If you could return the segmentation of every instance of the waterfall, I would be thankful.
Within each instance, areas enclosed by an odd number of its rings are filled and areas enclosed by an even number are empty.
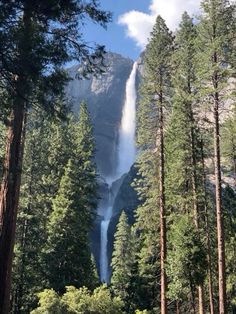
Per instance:
[[[103,219],[101,222],[101,237],[100,266],[100,276],[101,282],[106,282],[107,284],[109,280],[109,276],[108,269],[109,269],[107,252],[108,238],[108,229],[109,225],[112,215],[112,205],[110,201],[111,199],[111,192],[109,188],[109,203],[107,208],[105,209]]]
[[[102,213],[103,218],[101,222],[101,237],[100,260],[100,278],[102,282],[109,283],[109,271],[108,254],[107,256],[108,248],[108,230],[111,218],[112,218],[112,210],[114,201],[116,195],[112,195],[112,183],[116,181],[124,174],[128,172],[130,168],[133,164],[135,160],[136,152],[135,142],[136,120],[136,83],[137,63],[135,62],[132,69],[131,73],[126,83],[126,95],[124,104],[122,112],[122,116],[119,134],[118,150],[116,176],[112,179],[107,177],[107,182],[109,186],[109,199],[106,208],[103,208]]]
[[[135,138],[136,126],[136,101],[137,97],[136,92],[136,82],[137,62],[135,62],[132,69],[130,76],[126,84],[126,97],[124,106],[122,112],[122,117],[120,129],[119,134],[118,157],[118,164],[117,171],[118,177],[129,171],[135,160],[136,152]]]

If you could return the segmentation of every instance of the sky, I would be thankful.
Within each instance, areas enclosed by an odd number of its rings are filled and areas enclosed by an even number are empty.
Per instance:
[[[201,0],[100,0],[101,6],[102,9],[111,11],[113,14],[113,21],[108,25],[106,30],[92,23],[88,23],[84,31],[86,35],[86,40],[90,42],[95,42],[106,46],[107,51],[110,51],[119,53],[134,60],[136,60],[141,52],[145,47],[148,41],[149,35],[155,22],[156,16],[159,14],[165,19],[168,27],[173,31],[176,29],[181,19],[182,12],[186,11],[191,15],[199,13],[200,4]]]

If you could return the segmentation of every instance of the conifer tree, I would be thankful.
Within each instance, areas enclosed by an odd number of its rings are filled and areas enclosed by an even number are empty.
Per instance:
[[[159,198],[160,220],[160,239],[161,283],[161,314],[165,314],[167,310],[167,301],[166,297],[167,283],[165,267],[166,255],[166,216],[165,193],[165,163],[164,140],[164,115],[170,94],[169,88],[170,72],[170,59],[173,48],[173,38],[164,21],[160,16],[158,16],[151,35],[146,51],[144,64],[145,70],[145,76],[144,80],[147,80],[149,85],[149,89],[158,108],[158,134],[156,140],[157,144],[159,168]]]
[[[201,176],[200,161],[200,143],[198,137],[198,129],[196,120],[194,116],[195,76],[194,62],[195,50],[194,43],[196,36],[196,28],[191,17],[186,13],[184,13],[175,39],[176,45],[176,49],[173,56],[173,72],[172,79],[174,92],[173,101],[173,109],[170,118],[166,136],[167,148],[167,176],[166,181],[167,193],[167,200],[169,205],[172,210],[179,211],[183,213],[191,213],[193,217],[196,227],[200,231],[200,187],[199,180]],[[199,313],[205,313],[204,294],[203,283],[198,287],[199,303]]]
[[[50,124],[44,112],[35,112],[33,110],[28,118],[27,127],[27,134],[25,144],[25,154],[23,162],[23,171],[21,193],[19,208],[19,213],[17,221],[16,242],[14,253],[12,296],[12,309],[14,313],[30,312],[28,311],[36,299],[35,292],[39,292],[43,287],[43,281],[41,270],[40,252],[46,239],[45,228],[48,212],[48,202],[46,202],[46,196],[44,186],[43,176],[47,173],[48,167],[48,161],[47,157],[51,148],[48,139],[48,133],[50,133]]]
[[[199,95],[202,100],[206,100],[210,103],[213,114],[214,150],[215,176],[215,193],[216,207],[217,225],[218,247],[218,265],[219,273],[218,277],[219,287],[219,313],[223,314],[227,312],[226,307],[226,289],[225,266],[224,220],[223,217],[222,203],[221,170],[220,134],[220,125],[219,114],[223,101],[224,89],[230,76],[230,70],[227,65],[230,60],[232,49],[232,41],[230,37],[230,29],[234,22],[232,11],[227,0],[203,0],[201,5],[204,11],[198,29],[198,34],[197,47],[198,51],[197,58],[197,66],[199,82]]]
[[[199,231],[193,222],[192,218],[189,214],[181,215],[178,214],[174,216],[174,220],[170,234],[170,240],[173,246],[173,247],[168,256],[168,272],[169,276],[172,280],[169,286],[169,293],[172,299],[176,300],[180,303],[187,300],[186,298],[190,292],[192,302],[191,308],[185,306],[184,312],[190,312],[192,307],[194,313],[196,313],[195,302],[195,290],[204,280],[206,273],[206,253],[204,245],[199,236]],[[202,311],[199,308],[199,313]]]
[[[72,135],[74,146],[72,155],[67,164],[64,175],[61,179],[59,190],[53,202],[52,209],[47,227],[48,233],[48,237],[45,252],[45,260],[49,285],[57,291],[62,292],[66,285],[72,284],[78,287],[84,284],[92,288],[95,284],[93,268],[94,268],[91,256],[89,242],[89,233],[94,219],[97,196],[96,169],[94,162],[94,143],[91,124],[86,105],[81,103],[79,123],[71,126],[74,130]]]
[[[25,141],[25,152],[23,162],[23,167],[21,193],[17,223],[16,236],[16,243],[14,253],[13,273],[12,302],[11,302],[14,313],[29,312],[36,302],[36,293],[45,287],[45,279],[41,253],[47,238],[46,229],[48,218],[52,210],[52,203],[58,190],[61,178],[64,173],[64,169],[73,150],[72,135],[69,125],[76,122],[69,116],[67,120],[51,119],[44,110],[37,109],[30,112],[27,123],[27,133]]]
[[[81,186],[79,167],[76,161],[70,159],[66,168],[65,173],[61,180],[59,191],[53,203],[53,210],[50,216],[47,228],[48,230],[48,236],[46,250],[45,266],[49,283],[49,286],[59,292],[63,291],[66,285],[72,284],[78,287],[82,285],[88,285],[92,284],[91,279],[91,271],[92,267],[91,258],[88,241],[88,233],[89,227],[86,219],[88,215],[83,203],[83,196],[80,192]]]
[[[131,228],[129,225],[127,216],[123,210],[122,212],[117,226],[117,230],[115,234],[114,247],[112,258],[112,271],[111,284],[115,295],[118,296],[125,302],[127,311],[129,310],[129,305],[130,301],[131,301],[129,297],[131,281],[132,272],[132,268],[134,261],[131,234]]]

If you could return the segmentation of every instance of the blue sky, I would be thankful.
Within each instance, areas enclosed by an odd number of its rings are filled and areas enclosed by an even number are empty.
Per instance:
[[[145,47],[148,41],[149,36],[155,22],[157,14],[160,14],[165,20],[169,28],[173,31],[175,31],[181,19],[183,12],[186,11],[191,15],[198,14],[199,12],[201,0],[100,0],[101,6],[102,9],[110,11],[113,13],[113,22],[109,24],[106,31],[99,26],[88,22],[84,30],[85,37],[88,42],[96,42],[99,44],[104,44],[108,51],[116,52],[136,60],[140,53]]]
[[[125,13],[132,10],[136,10],[148,13],[149,1],[147,0],[101,0],[101,6],[103,9],[111,11],[113,14],[113,22],[108,25],[107,30],[105,30],[97,25],[92,24],[88,23],[85,29],[87,41],[96,42],[99,44],[105,44],[108,51],[116,52],[129,57],[133,59],[136,59],[140,53],[141,49],[137,46],[133,40],[126,35],[125,25],[118,25],[118,18]]]

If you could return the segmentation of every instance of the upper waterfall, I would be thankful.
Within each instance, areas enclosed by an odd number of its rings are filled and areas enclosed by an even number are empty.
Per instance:
[[[135,140],[136,124],[136,101],[137,97],[136,88],[136,77],[138,65],[137,62],[135,62],[128,80],[126,84],[126,96],[125,101],[122,112],[122,118],[119,133],[118,153],[117,176],[118,177],[128,172],[130,168],[133,164],[135,160],[136,154],[136,144]]]

